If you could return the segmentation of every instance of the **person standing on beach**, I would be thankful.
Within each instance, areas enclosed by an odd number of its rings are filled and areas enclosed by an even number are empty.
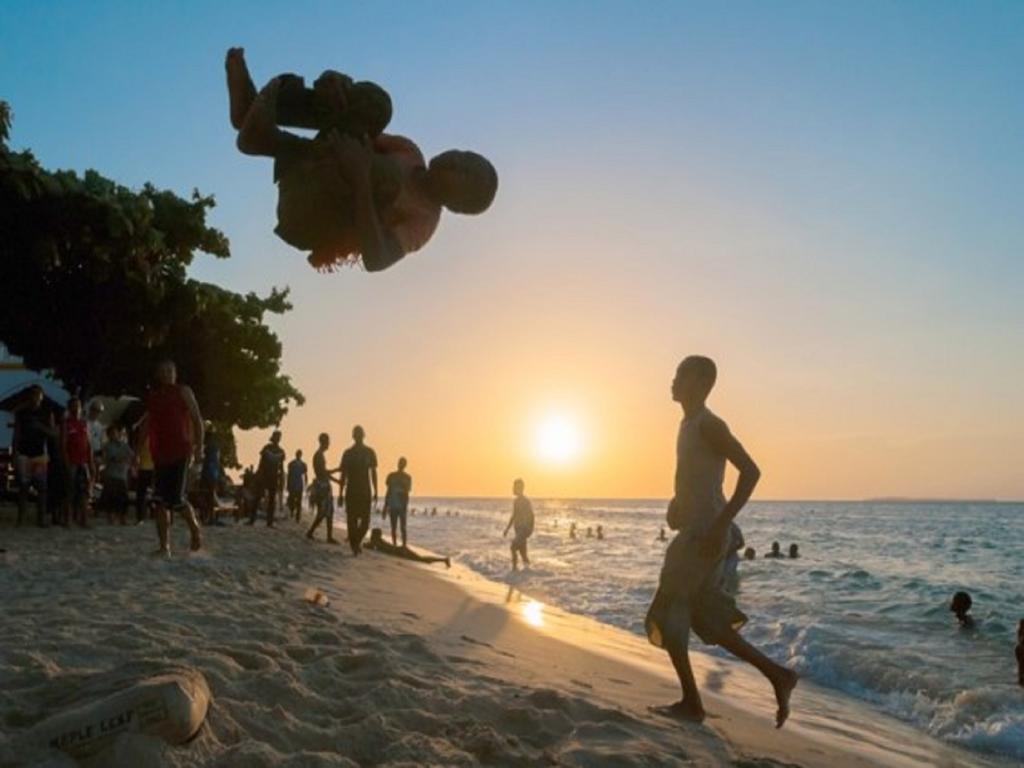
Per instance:
[[[330,445],[330,439],[328,433],[320,433],[319,438],[319,446],[313,457],[313,466],[314,478],[310,494],[310,500],[314,502],[316,511],[313,522],[306,534],[307,538],[312,540],[316,529],[322,521],[326,520],[327,534],[327,543],[336,544],[337,542],[333,535],[334,505],[333,491],[331,486],[331,482],[337,482],[331,475],[335,473],[327,469],[325,454]]]
[[[373,449],[364,444],[365,432],[362,427],[357,425],[352,432],[354,444],[345,451],[340,464],[339,495],[345,507],[349,542],[353,554],[358,556],[362,549],[362,543],[369,530],[371,510],[377,501],[377,458]]]
[[[280,445],[282,435],[279,430],[274,430],[268,443],[261,451],[256,473],[257,499],[252,508],[248,524],[253,525],[256,520],[259,504],[266,496],[266,514],[268,527],[273,527],[277,501],[282,485],[284,471],[285,451]]]
[[[48,465],[47,440],[55,437],[57,433],[53,415],[42,407],[44,392],[40,386],[34,384],[29,390],[29,403],[16,412],[11,452],[14,456],[18,491],[17,526],[22,525],[25,516],[29,487],[36,489],[37,526],[46,527],[44,517],[47,506],[47,481]]]
[[[116,512],[121,525],[127,525],[128,493],[128,480],[131,466],[134,460],[134,454],[126,440],[124,428],[119,425],[113,425],[108,429],[106,441],[103,446],[102,491],[100,501],[100,507],[107,509],[108,521],[113,522],[113,516]]]
[[[154,487],[153,510],[159,541],[159,548],[154,554],[170,557],[169,540],[170,515],[174,511],[179,511],[190,531],[192,552],[201,548],[201,534],[195,514],[185,495],[189,466],[192,460],[201,461],[204,442],[204,425],[198,405],[191,388],[177,383],[177,370],[173,361],[164,360],[157,364],[156,373],[157,384],[146,396],[146,413],[141,423],[137,455],[141,452],[143,444],[147,443],[154,466]]]
[[[68,410],[64,420],[61,435],[61,449],[67,472],[69,496],[73,521],[82,527],[88,527],[87,519],[93,480],[92,470],[94,463],[86,420],[82,418],[80,398],[73,397],[68,400]]]
[[[308,471],[306,464],[302,459],[302,451],[297,449],[294,459],[288,464],[287,473],[287,509],[296,522],[301,521],[302,496],[307,485]]]
[[[682,687],[682,700],[654,711],[677,719],[700,722],[706,717],[688,654],[690,627],[707,643],[716,644],[758,669],[773,686],[777,705],[776,728],[782,727],[789,715],[789,701],[799,675],[774,662],[744,639],[738,631],[748,619],[721,586],[723,565],[727,553],[730,524],[749,499],[761,475],[757,465],[729,429],[726,423],[708,409],[705,402],[715,383],[718,369],[708,357],[690,356],[678,366],[671,390],[673,400],[681,404],[684,415],[678,435],[675,495],[668,508],[666,524],[679,532],[667,548],[658,588],[644,623],[650,642],[668,652]],[[733,497],[726,501],[722,488],[727,460],[740,471]]]
[[[518,556],[522,557],[524,566],[530,566],[528,554],[527,541],[533,532],[535,520],[531,502],[524,494],[525,486],[523,479],[515,479],[513,486],[514,501],[512,514],[502,537],[507,537],[509,530],[514,528],[515,534],[510,547],[513,571],[518,570]]]
[[[400,523],[402,547],[407,547],[407,526],[408,506],[411,493],[412,478],[405,470],[408,462],[405,457],[401,457],[398,462],[398,468],[387,476],[384,508],[390,519],[392,544],[397,545],[397,529]]]

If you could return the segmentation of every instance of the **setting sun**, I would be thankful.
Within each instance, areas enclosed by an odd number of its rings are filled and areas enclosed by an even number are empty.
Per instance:
[[[537,427],[536,438],[536,449],[539,457],[546,462],[555,463],[566,463],[578,458],[581,448],[581,441],[578,426],[572,419],[560,414],[546,416]]]

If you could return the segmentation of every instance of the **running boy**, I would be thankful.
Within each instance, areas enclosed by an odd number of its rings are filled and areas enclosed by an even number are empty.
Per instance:
[[[799,679],[796,673],[777,664],[743,639],[738,631],[748,619],[737,607],[735,599],[722,589],[722,571],[728,547],[729,526],[753,493],[761,472],[723,420],[709,410],[705,403],[718,375],[714,362],[706,357],[690,356],[679,365],[671,388],[673,400],[681,404],[684,414],[678,435],[675,495],[668,508],[667,524],[679,532],[667,548],[657,592],[644,622],[651,643],[668,651],[682,688],[682,701],[657,710],[662,714],[700,723],[706,716],[688,656],[690,627],[705,643],[716,644],[758,669],[772,684],[777,702],[776,727],[782,727],[789,714],[789,699]],[[740,471],[732,499],[726,500],[722,489],[726,460]]]
[[[513,571],[518,570],[518,556],[521,555],[525,567],[530,565],[527,547],[527,541],[533,532],[535,520],[531,502],[524,494],[524,480],[516,479],[513,486],[514,500],[512,515],[502,537],[507,537],[509,530],[514,528],[515,534],[510,547]]]

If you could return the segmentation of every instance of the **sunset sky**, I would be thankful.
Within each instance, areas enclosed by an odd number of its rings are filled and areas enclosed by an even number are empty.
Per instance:
[[[668,395],[675,366],[686,353],[707,353],[719,362],[720,383],[710,400],[763,467],[757,498],[856,498],[882,495],[1024,498],[1024,3],[601,3],[593,2],[169,4],[5,3],[0,18],[0,96],[15,109],[13,147],[31,147],[47,168],[96,169],[124,183],[215,194],[212,222],[231,238],[233,259],[199,258],[194,274],[240,291],[290,286],[295,310],[272,323],[284,343],[284,366],[308,401],[283,422],[286,448],[312,453],[318,431],[331,432],[337,457],[354,423],[362,424],[386,469],[405,454],[419,494],[503,495],[519,475],[535,497],[664,497],[670,494],[679,411]],[[319,275],[274,234],[276,196],[270,161],[239,155],[228,120],[222,58],[230,45],[243,45],[257,82],[289,70],[311,79],[328,67],[383,84],[396,104],[392,130],[414,138],[428,156],[451,147],[474,148],[492,158],[502,179],[494,208],[482,217],[446,216],[429,246],[384,273]],[[242,435],[243,458],[252,459],[268,433]]]

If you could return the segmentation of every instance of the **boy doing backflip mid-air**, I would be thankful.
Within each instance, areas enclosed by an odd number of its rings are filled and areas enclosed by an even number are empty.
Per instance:
[[[238,131],[237,146],[243,154],[272,157],[279,194],[277,235],[295,248],[312,252],[307,259],[314,268],[330,271],[335,266],[360,259],[369,272],[386,269],[411,252],[421,249],[435,232],[443,208],[462,214],[482,214],[492,203],[499,179],[489,160],[474,152],[455,150],[444,151],[427,163],[418,147],[408,138],[382,133],[391,118],[391,99],[385,91],[371,82],[356,82],[339,72],[325,71],[308,90],[299,76],[287,74],[276,77],[257,93],[240,47],[227,52],[226,64],[231,124]],[[282,130],[281,125],[316,130],[312,139]]]
[[[728,547],[730,525],[750,497],[761,475],[757,465],[730,431],[726,423],[708,409],[705,402],[718,376],[714,362],[707,357],[689,356],[680,363],[671,387],[673,400],[681,404],[684,414],[677,439],[677,464],[674,496],[668,508],[667,524],[678,533],[667,548],[656,594],[644,623],[651,643],[667,650],[682,686],[682,700],[657,710],[660,714],[700,723],[706,716],[688,656],[690,627],[707,643],[718,645],[757,668],[772,684],[777,702],[776,727],[782,727],[789,714],[789,698],[799,679],[795,672],[777,664],[745,640],[738,631],[748,619],[737,607],[735,599],[723,589],[721,578]],[[727,460],[740,471],[733,497],[726,501],[722,488]]]

